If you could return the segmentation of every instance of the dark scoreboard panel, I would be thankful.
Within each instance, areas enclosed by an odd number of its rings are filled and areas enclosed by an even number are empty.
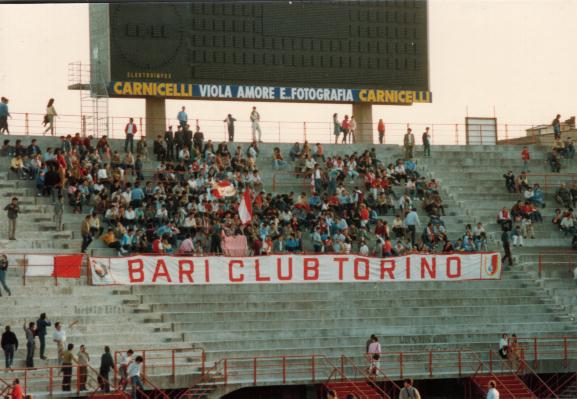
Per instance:
[[[204,84],[240,84],[305,87],[374,88],[413,90],[429,90],[427,6],[426,0],[389,0],[385,1],[328,1],[302,2],[272,1],[268,2],[226,1],[175,3],[126,3],[109,5],[110,48],[110,81],[157,81]]]

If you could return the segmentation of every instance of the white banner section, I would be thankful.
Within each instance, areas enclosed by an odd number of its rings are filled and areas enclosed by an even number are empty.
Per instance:
[[[476,253],[474,254],[413,254],[399,257],[383,258],[373,258],[350,255],[333,254],[329,255],[279,255],[255,257],[211,257],[143,256],[108,258],[97,257],[91,258],[92,284],[97,285],[196,285],[219,284],[272,284],[305,283],[366,282],[458,281],[479,280],[493,280],[501,278],[501,268],[500,255],[496,253]]]

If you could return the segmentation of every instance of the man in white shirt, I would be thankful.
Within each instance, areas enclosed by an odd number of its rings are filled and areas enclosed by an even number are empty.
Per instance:
[[[57,345],[58,357],[58,364],[62,364],[62,354],[63,354],[66,341],[66,333],[59,322],[56,322],[54,326],[55,327],[55,331],[54,331],[52,336],[53,340]]]
[[[138,397],[137,389],[144,392],[144,387],[140,377],[141,367],[143,360],[142,356],[137,356],[134,361],[128,367],[128,377],[130,380],[132,388],[132,398],[137,399]]]
[[[361,245],[359,249],[359,254],[362,256],[368,256],[369,254],[369,248],[364,240],[362,240],[361,243]]]
[[[128,152],[128,148],[130,145],[130,152],[134,154],[133,144],[134,140],[134,136],[137,132],[137,128],[134,122],[133,118],[130,118],[128,123],[125,128],[125,136],[126,134],[125,140],[124,153]]]
[[[500,397],[499,391],[496,388],[496,382],[492,380],[488,382],[488,385],[489,389],[487,393],[486,399],[499,399]]]
[[[256,133],[258,130],[258,141],[262,143],[262,134],[260,126],[260,115],[256,109],[256,107],[254,106],[250,115],[250,117],[252,128],[252,140],[256,142]]]
[[[123,392],[126,388],[126,386],[128,382],[128,366],[133,362],[132,355],[133,357],[133,352],[130,348],[126,353],[121,356],[120,363],[119,371],[120,375],[120,382]]]

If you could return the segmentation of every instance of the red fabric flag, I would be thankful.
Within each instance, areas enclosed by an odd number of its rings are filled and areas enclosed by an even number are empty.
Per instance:
[[[81,270],[83,258],[83,255],[67,255],[65,256],[54,256],[54,267],[53,276],[59,278],[74,278],[78,279],[81,275]]]

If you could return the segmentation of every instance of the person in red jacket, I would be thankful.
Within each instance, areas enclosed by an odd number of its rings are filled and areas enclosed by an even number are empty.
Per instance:
[[[137,132],[137,127],[135,123],[134,125],[134,121],[133,118],[130,118],[129,121],[125,127],[125,142],[124,149],[125,153],[128,152],[128,147],[130,144],[130,153],[134,153],[133,147],[134,137],[134,136]]]
[[[341,124],[341,129],[343,133],[343,136],[342,143],[346,143],[347,138],[350,131],[350,122],[348,114],[347,116],[346,114]]]
[[[379,143],[382,144],[383,144],[385,132],[385,125],[383,121],[383,119],[379,119],[379,121],[377,127],[379,138]]]
[[[11,390],[11,394],[10,398],[13,399],[24,399],[23,393],[18,378],[15,378],[13,382]]]
[[[529,172],[528,163],[530,159],[530,154],[528,149],[525,145],[521,153],[521,157],[523,161],[523,171],[528,172]]]

